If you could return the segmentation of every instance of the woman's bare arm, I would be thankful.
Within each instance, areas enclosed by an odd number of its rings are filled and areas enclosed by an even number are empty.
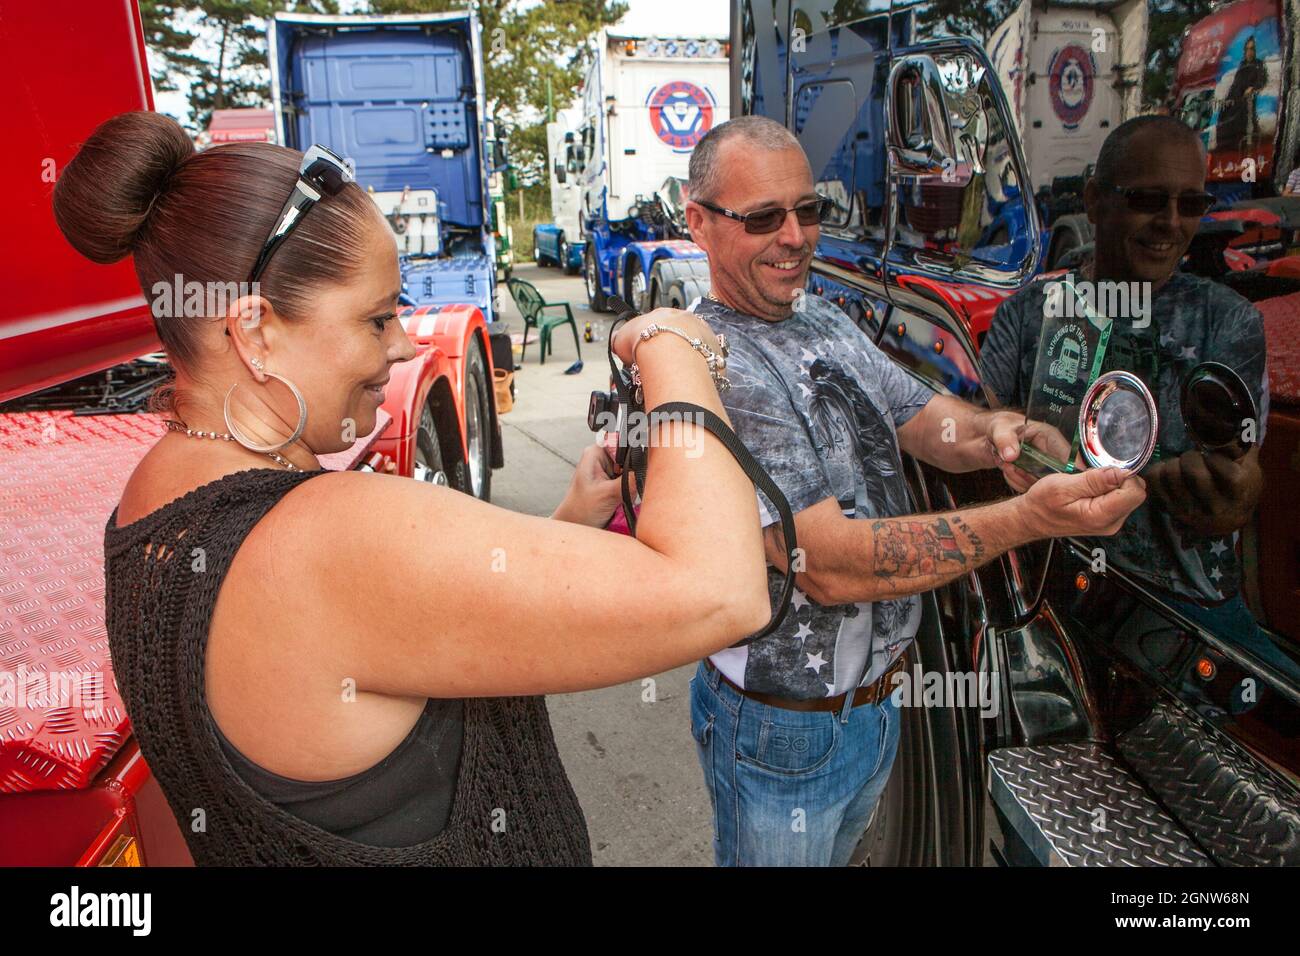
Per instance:
[[[316,659],[363,691],[402,696],[482,696],[567,692],[613,684],[693,661],[763,627],[770,614],[755,489],[725,447],[696,424],[667,426],[649,454],[647,485],[635,539],[574,524],[514,513],[448,490],[394,477],[348,473],[313,479],[291,493],[267,516],[273,526],[263,538],[274,576],[306,589],[295,601],[295,630],[315,635]],[[676,336],[662,333],[637,347],[649,409],[669,400],[691,401],[726,417],[702,357]],[[693,331],[694,315],[659,312],[658,321]]]

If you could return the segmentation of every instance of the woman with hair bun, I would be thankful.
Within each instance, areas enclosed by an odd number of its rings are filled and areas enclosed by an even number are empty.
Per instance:
[[[391,367],[415,354],[395,314],[400,281],[395,243],[380,212],[332,154],[315,147],[307,155],[265,143],[229,144],[198,153],[176,123],[152,112],[117,115],[95,130],[57,182],[53,211],[74,248],[101,264],[132,256],[141,287],[251,283],[222,310],[155,309],[156,328],[176,373],[167,408],[174,422],[134,470],[105,531],[106,614],[114,671],[139,743],[199,864],[590,864],[590,847],[583,817],[558,756],[541,695],[607,686],[700,659],[763,627],[770,610],[754,489],[738,464],[711,434],[682,435],[693,424],[668,425],[651,455],[636,539],[596,530],[610,512],[608,490],[586,457],[553,520],[512,513],[443,487],[382,474],[323,471],[316,456],[347,449],[346,435],[372,431]],[[612,348],[641,369],[647,408],[672,400],[695,402],[726,419],[705,361],[678,335],[637,336],[655,320],[713,343],[709,329],[689,313],[661,309],[622,327]]]

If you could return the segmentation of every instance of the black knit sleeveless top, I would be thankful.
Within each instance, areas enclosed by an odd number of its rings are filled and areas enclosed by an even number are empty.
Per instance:
[[[379,848],[327,831],[284,810],[251,787],[231,765],[208,709],[204,681],[205,650],[217,595],[238,549],[256,523],[289,491],[323,472],[293,472],[260,468],[231,474],[194,490],[125,527],[116,527],[116,508],[105,530],[106,622],[115,677],[143,755],[162,788],[197,865],[591,865],[591,851],[585,821],[558,754],[542,697],[470,698],[463,700],[463,742],[449,821],[435,837],[411,846]]]

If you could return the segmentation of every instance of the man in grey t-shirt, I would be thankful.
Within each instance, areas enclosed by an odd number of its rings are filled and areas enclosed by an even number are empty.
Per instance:
[[[691,724],[715,813],[715,857],[719,865],[842,865],[848,862],[889,775],[898,741],[899,719],[886,678],[916,633],[922,613],[921,595],[1030,540],[1060,535],[1113,533],[1145,496],[1142,482],[1112,469],[1044,478],[1021,496],[987,506],[914,516],[903,471],[902,452],[955,472],[997,467],[1012,475],[1023,415],[982,410],[932,390],[887,359],[838,308],[804,291],[823,206],[798,140],[780,125],[760,117],[741,117],[712,129],[693,150],[686,214],[692,237],[708,252],[712,290],[693,310],[730,342],[727,374],[733,385],[721,395],[736,431],[793,505],[799,546],[796,600],[780,629],[763,640],[724,651],[702,663],[692,684]],[[774,593],[786,564],[776,513],[762,509]]]
[[[1242,570],[1237,557],[1238,535],[1255,511],[1263,481],[1259,452],[1266,430],[1269,403],[1263,318],[1251,303],[1224,285],[1179,270],[1196,233],[1201,217],[1179,212],[1175,197],[1204,195],[1206,160],[1199,136],[1174,117],[1154,115],[1130,119],[1107,135],[1084,195],[1087,214],[1096,227],[1095,254],[1082,272],[1083,283],[1115,283],[1150,288],[1149,315],[1115,314],[1102,371],[1121,368],[1137,374],[1151,389],[1159,411],[1156,453],[1141,474],[1151,485],[1151,496],[1104,549],[1108,558],[1198,620],[1198,608],[1221,608],[1219,616],[1234,633],[1254,632],[1254,622],[1240,595]],[[980,356],[981,380],[1004,407],[1027,407],[1045,313],[1045,297],[1055,278],[1030,284],[998,306]],[[1208,360],[1233,368],[1249,390],[1258,418],[1248,450],[1203,452],[1196,448],[1183,417],[1181,387],[1191,371]],[[1155,212],[1134,207],[1147,193],[1165,201]]]

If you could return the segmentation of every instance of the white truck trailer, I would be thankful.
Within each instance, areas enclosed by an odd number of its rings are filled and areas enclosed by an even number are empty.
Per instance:
[[[551,200],[552,222],[538,224],[534,230],[535,258],[539,265],[553,265],[564,269],[567,274],[576,274],[582,265],[585,248],[579,218],[582,188],[578,176],[576,132],[581,124],[581,108],[575,106],[556,112],[554,120],[547,124],[548,159],[547,164]]]
[[[725,33],[672,37],[634,35],[613,26],[601,31],[596,40],[596,55],[583,84],[581,125],[576,144],[582,198],[580,216],[586,245],[583,266],[591,308],[605,312],[607,296],[618,295],[637,308],[654,304],[653,276],[662,260],[702,260],[705,254],[684,233],[684,223],[670,214],[671,203],[661,196],[670,180],[679,184],[686,179],[690,152],[701,137],[729,116],[729,40]]]
[[[1032,187],[1052,236],[1046,247],[1047,265],[1054,265],[1064,254],[1091,240],[1091,228],[1082,214],[1082,187],[1105,138],[1114,127],[1141,112],[1141,90],[1147,46],[1148,8],[1146,0],[1114,0],[1088,3],[1024,0],[990,37],[985,48],[1003,87],[1028,164]]]

